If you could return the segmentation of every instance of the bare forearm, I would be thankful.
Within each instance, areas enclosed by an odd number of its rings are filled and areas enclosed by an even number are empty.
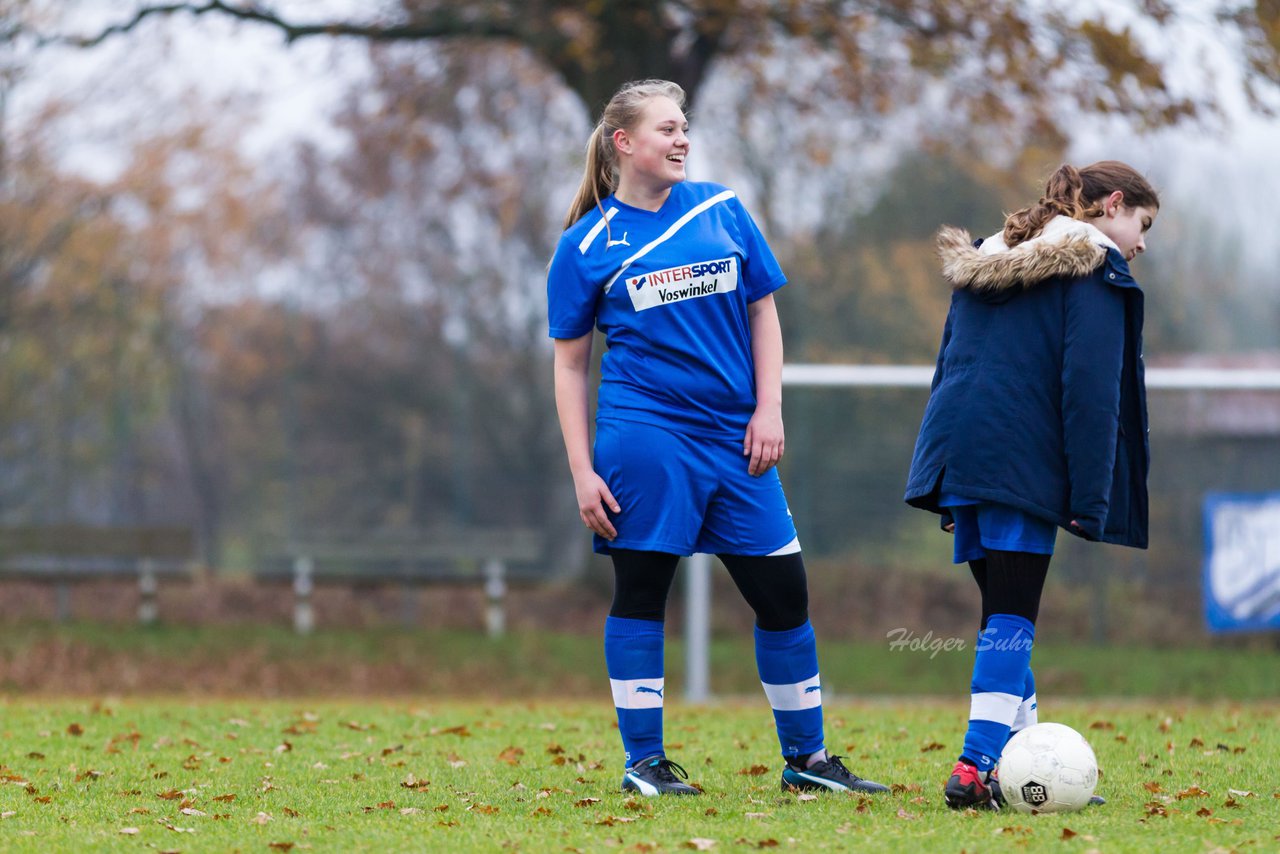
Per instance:
[[[555,398],[559,421],[571,471],[575,478],[592,470],[589,433],[588,374],[590,343],[589,338],[584,348],[581,342],[557,342],[554,375]]]
[[[781,379],[783,360],[783,343],[779,319],[773,297],[770,295],[750,305],[749,311],[756,386],[757,407],[766,406],[781,407],[782,393]]]
[[[578,339],[557,339],[555,345],[554,382],[557,410],[571,470],[581,519],[594,533],[611,541],[617,537],[617,531],[608,513],[618,514],[622,510],[609,487],[593,469],[589,438],[588,378],[592,339],[589,333]]]

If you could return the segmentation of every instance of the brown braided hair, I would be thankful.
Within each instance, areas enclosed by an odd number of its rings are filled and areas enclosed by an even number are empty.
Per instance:
[[[1085,221],[1104,215],[1103,202],[1114,190],[1122,191],[1125,206],[1159,209],[1159,198],[1151,184],[1133,168],[1119,161],[1105,160],[1079,169],[1064,163],[1048,179],[1043,196],[1034,204],[1008,215],[1003,228],[1004,242],[1011,248],[1039,234],[1049,221],[1059,215]]]

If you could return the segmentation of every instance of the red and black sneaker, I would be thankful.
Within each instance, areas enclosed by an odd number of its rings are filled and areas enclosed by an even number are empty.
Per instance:
[[[959,810],[971,808],[986,810],[1000,810],[1003,804],[1003,798],[997,781],[984,779],[985,775],[974,766],[964,761],[958,761],[944,789],[944,799],[948,807]]]

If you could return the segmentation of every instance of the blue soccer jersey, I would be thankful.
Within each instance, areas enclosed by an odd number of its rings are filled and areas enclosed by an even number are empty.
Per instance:
[[[782,287],[787,280],[755,223],[732,191],[712,183],[683,182],[673,186],[666,202],[656,213],[632,207],[611,196],[602,201],[603,212],[593,210],[564,232],[551,263],[548,279],[549,330],[551,338],[578,339],[597,325],[606,336],[597,417],[637,421],[697,435],[741,439],[756,405],[754,365],[747,305]]]

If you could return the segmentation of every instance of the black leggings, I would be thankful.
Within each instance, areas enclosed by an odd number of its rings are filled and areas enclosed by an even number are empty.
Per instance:
[[[1037,619],[1040,601],[1050,561],[1051,555],[987,549],[985,559],[969,561],[969,566],[981,592],[982,602],[981,628],[985,629],[992,614],[1011,614],[1025,618],[1034,625]]]
[[[808,601],[807,582],[801,553],[756,557],[723,554],[718,555],[741,593],[755,613],[757,626],[766,631],[786,631],[803,625],[808,619]],[[664,622],[667,597],[679,562],[679,556],[668,553],[614,549],[611,553],[614,568],[615,586],[610,615],[616,617]]]

